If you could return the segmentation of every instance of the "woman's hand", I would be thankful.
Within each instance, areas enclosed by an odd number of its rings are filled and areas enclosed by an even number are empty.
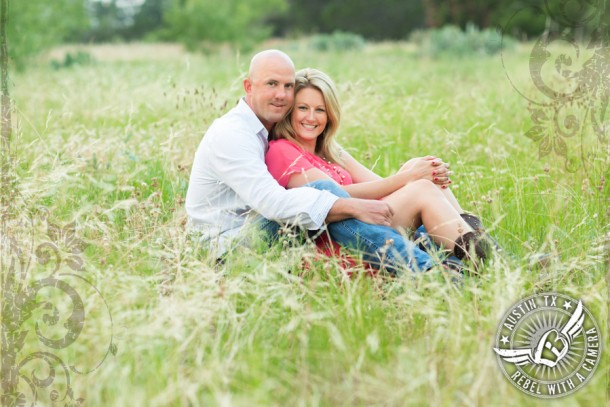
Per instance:
[[[398,172],[401,173],[409,173],[411,181],[422,179],[426,179],[436,184],[445,188],[451,183],[450,177],[449,164],[443,162],[440,158],[433,156],[426,156],[411,159],[401,166]]]

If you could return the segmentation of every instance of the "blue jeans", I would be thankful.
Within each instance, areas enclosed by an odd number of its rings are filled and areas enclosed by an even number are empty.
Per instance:
[[[434,266],[435,263],[430,256],[413,242],[407,239],[396,230],[390,227],[368,224],[353,218],[328,224],[327,228],[332,239],[344,247],[361,252],[364,261],[378,269],[384,269],[394,275],[400,275],[405,268],[417,271],[424,271]],[[305,186],[321,190],[326,190],[341,198],[350,198],[349,194],[333,181],[325,180],[317,180]],[[260,227],[272,236],[278,231],[279,227],[275,222],[267,221]]]

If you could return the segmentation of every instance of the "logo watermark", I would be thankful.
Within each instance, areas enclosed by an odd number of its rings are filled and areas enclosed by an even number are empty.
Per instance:
[[[506,312],[501,321],[493,350],[504,374],[513,385],[525,393],[542,398],[555,398],[567,396],[582,388],[591,379],[600,361],[602,349],[601,333],[597,324],[583,302],[559,293],[543,293],[531,296],[516,303]]]

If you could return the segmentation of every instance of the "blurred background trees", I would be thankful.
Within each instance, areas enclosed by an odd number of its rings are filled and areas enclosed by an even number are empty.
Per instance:
[[[247,46],[269,37],[272,32],[272,27],[264,21],[266,17],[284,12],[286,8],[286,0],[173,0],[162,17],[164,24],[159,34],[162,39],[179,41],[186,45],[190,50],[196,49],[201,42],[210,43],[225,42]]]
[[[18,68],[22,68],[26,59],[44,49],[61,42],[73,40],[88,26],[89,22],[86,7],[86,3],[82,0],[53,0],[52,2],[44,0],[9,0],[9,9],[7,27],[7,38],[9,55]]]
[[[521,39],[530,38],[543,32],[548,22],[546,15],[531,6],[546,7],[560,14],[582,16],[584,24],[597,24],[599,20],[586,20],[587,13],[594,12],[597,2],[586,0],[424,0],[223,0],[11,0],[8,33],[10,51],[14,61],[19,64],[29,56],[52,45],[64,42],[79,43],[145,40],[178,41],[192,50],[218,43],[225,43],[241,47],[249,47],[270,36],[295,38],[303,35],[328,34],[339,31],[357,34],[368,40],[406,40],[413,31],[450,25],[464,29],[468,26],[483,28],[503,27],[510,22],[510,34]],[[602,6],[606,1],[599,0]]]
[[[311,0],[307,1],[287,0],[288,7],[286,12],[271,21],[274,27],[275,34],[280,36],[305,34],[330,33],[337,30],[358,34],[370,40],[391,40],[406,39],[412,30],[425,27],[423,1],[382,0],[352,0],[348,1],[334,0]]]

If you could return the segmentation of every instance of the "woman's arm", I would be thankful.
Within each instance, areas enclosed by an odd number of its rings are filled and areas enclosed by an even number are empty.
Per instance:
[[[368,168],[359,162],[354,158],[345,150],[341,149],[340,157],[343,161],[342,165],[350,174],[354,183],[359,183],[380,180],[383,178],[378,175]]]
[[[342,155],[344,169],[349,172],[355,184],[341,186],[351,197],[365,199],[380,199],[394,192],[408,183],[420,179],[428,179],[433,182],[438,183],[433,173],[435,168],[438,168],[442,162],[431,156],[413,159],[408,162],[410,168],[405,164],[398,173],[386,178],[382,178],[361,164],[350,155],[343,150]],[[320,179],[331,179],[327,174],[316,168],[309,168],[311,169],[290,175],[286,188],[295,188]]]
[[[371,181],[348,185],[340,185],[344,190],[349,193],[351,197],[365,199],[380,199],[392,193],[406,184],[409,174],[404,172],[396,174],[385,179],[381,178]],[[313,168],[300,173],[295,173],[291,175],[286,188],[293,188],[300,187],[308,183],[321,179],[332,179],[326,174],[317,168]]]
[[[440,159],[434,156],[414,157],[402,165],[398,173],[408,172],[405,184],[420,179],[426,179],[433,182],[438,185],[443,185],[448,184],[450,172],[448,170],[448,164],[446,164]],[[343,166],[351,175],[354,183],[359,183],[379,180],[383,178],[381,177],[360,163],[344,150],[342,150],[341,157],[344,161]]]
[[[356,183],[341,187],[353,197],[365,199],[380,199],[392,193],[406,185],[409,181],[409,174],[404,172],[384,178],[371,181]]]

